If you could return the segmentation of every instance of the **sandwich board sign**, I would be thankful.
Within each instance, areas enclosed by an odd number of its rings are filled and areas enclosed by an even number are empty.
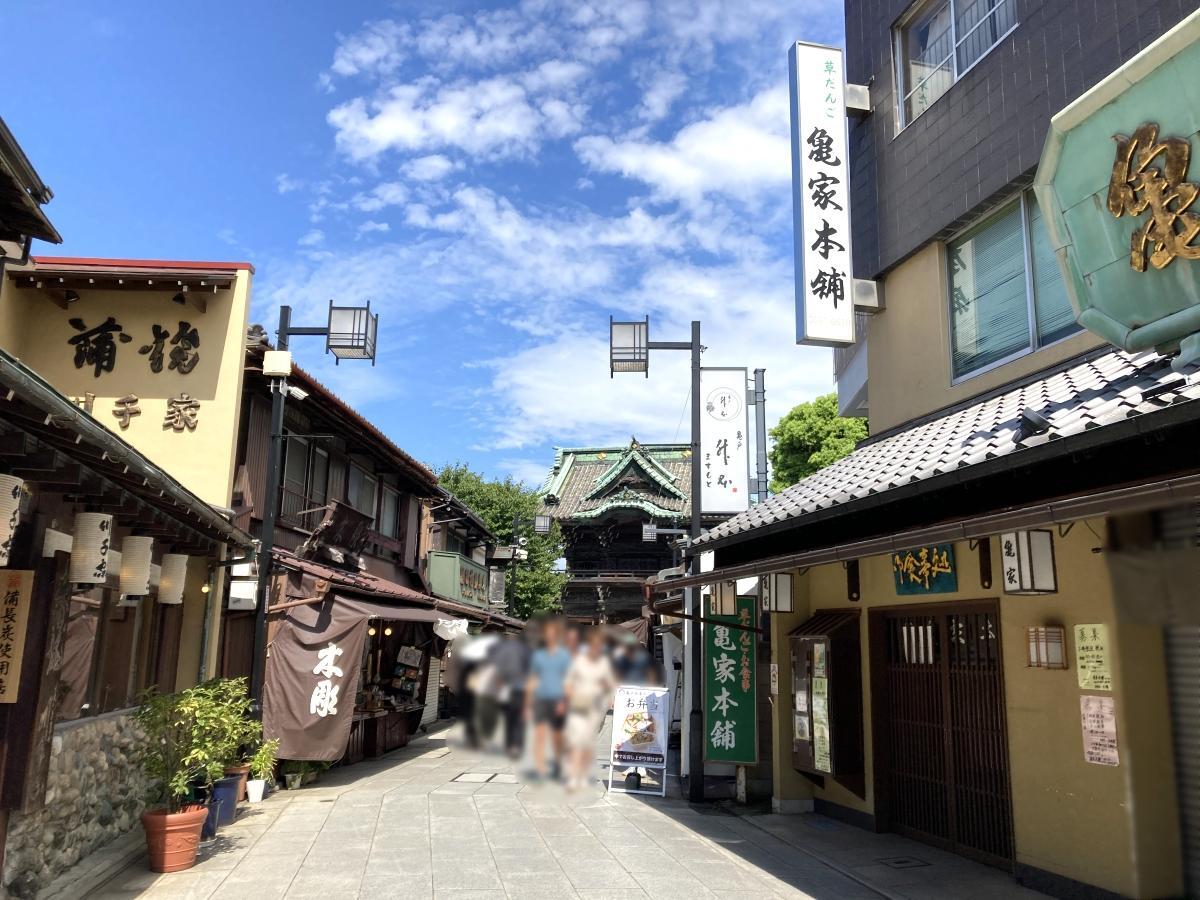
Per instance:
[[[609,764],[608,792],[647,794],[665,796],[666,786],[667,750],[670,721],[670,699],[667,687],[619,686],[614,701]],[[657,790],[630,789],[623,785],[614,787],[614,771],[615,767],[659,770],[659,786]]]

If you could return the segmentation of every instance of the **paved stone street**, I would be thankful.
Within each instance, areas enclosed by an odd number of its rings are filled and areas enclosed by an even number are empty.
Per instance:
[[[141,858],[87,896],[97,898],[399,898],[601,898],[800,897],[829,898],[1012,898],[1040,896],[1015,887],[1004,874],[892,835],[874,835],[820,816],[734,816],[715,807],[701,810],[679,800],[605,794],[600,784],[581,795],[568,796],[556,785],[522,783],[509,761],[456,747],[444,731],[382,759],[326,773],[320,782],[296,791],[281,791],[254,807],[242,805],[238,820],[202,851],[200,863],[190,871],[169,875],[148,873]]]

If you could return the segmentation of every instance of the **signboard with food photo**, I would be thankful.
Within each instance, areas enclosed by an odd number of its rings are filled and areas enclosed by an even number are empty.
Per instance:
[[[670,722],[669,695],[666,688],[655,687],[622,686],[617,689],[613,712],[613,723],[610,753],[610,790],[620,790],[612,785],[613,768],[628,767],[662,770],[661,784],[665,787],[666,756]],[[657,790],[640,793],[662,793]]]

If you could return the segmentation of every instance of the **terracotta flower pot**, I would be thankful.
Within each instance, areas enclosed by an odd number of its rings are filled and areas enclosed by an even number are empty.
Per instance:
[[[237,798],[239,802],[247,799],[247,781],[251,766],[247,765],[227,766],[224,773],[228,776],[236,775],[240,776]]]
[[[195,864],[200,838],[201,830],[208,815],[208,809],[202,805],[176,813],[169,813],[163,808],[142,813],[141,820],[145,831],[150,871],[165,873],[180,871],[190,868]]]

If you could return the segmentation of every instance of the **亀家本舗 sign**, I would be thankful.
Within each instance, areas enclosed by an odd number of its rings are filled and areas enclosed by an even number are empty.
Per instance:
[[[756,671],[754,632],[746,629],[753,626],[756,614],[754,597],[737,597],[735,616],[712,615],[704,627],[704,745],[706,761],[753,765],[758,762],[757,743]],[[736,624],[743,628],[729,627]]]
[[[846,346],[854,343],[854,323],[848,182],[847,137],[843,53],[839,48],[798,42],[790,50],[795,268],[795,283],[797,343],[821,346]]]

